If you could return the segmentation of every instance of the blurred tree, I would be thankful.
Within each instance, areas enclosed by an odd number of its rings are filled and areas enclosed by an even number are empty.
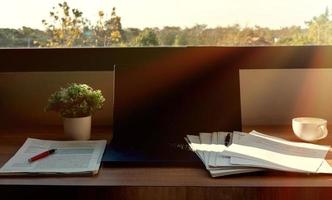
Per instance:
[[[48,39],[46,33],[42,31],[37,29],[33,29],[28,27],[23,26],[21,29],[18,29],[25,44],[24,47],[35,47],[39,46],[37,42],[37,41],[41,41],[46,42],[47,40]]]
[[[85,46],[85,41],[81,41],[83,34],[83,30],[86,25],[87,20],[82,17],[83,13],[77,9],[71,9],[66,1],[62,3],[59,3],[57,8],[53,7],[53,10],[49,13],[50,17],[50,21],[42,20],[43,25],[46,27],[46,31],[50,36],[46,43],[38,42],[41,46],[52,47],[68,47],[81,46]]]
[[[283,28],[279,30],[279,39],[277,44],[288,45],[327,45],[332,44],[332,25],[331,16],[327,7],[325,12],[318,16],[313,17],[312,20],[305,22],[307,27],[303,28],[296,26],[289,27]]]
[[[156,34],[154,30],[150,28],[146,28],[136,37],[135,41],[135,45],[138,46],[155,46],[159,45],[159,41]]]
[[[207,25],[202,24],[198,24],[190,28],[186,28],[180,31],[175,37],[174,44],[177,45],[187,45],[194,46],[201,45],[205,45],[205,42],[207,38],[204,38],[204,33],[206,30]]]
[[[114,7],[113,7],[110,20],[106,21],[106,23],[107,29],[110,34],[110,39],[111,43],[116,44],[120,43],[122,41],[123,37],[123,33],[121,21],[121,17],[117,16],[116,12],[116,8]]]
[[[106,46],[107,42],[107,34],[105,24],[105,19],[104,17],[105,15],[103,11],[99,11],[98,14],[98,20],[96,24],[93,28],[93,37],[94,41],[93,42],[93,46]]]
[[[136,41],[135,40],[142,31],[140,29],[136,28],[126,28],[128,29],[124,29],[124,40],[123,42],[128,46],[134,46]]]
[[[181,32],[181,28],[179,27],[175,27],[167,26],[158,32],[158,38],[160,38],[160,41],[161,45],[170,46],[175,44],[176,36]]]
[[[284,27],[278,30],[275,30],[274,33],[275,37],[274,40],[275,44],[280,45],[296,45],[296,44],[300,45],[304,44],[301,41],[303,37],[302,37],[305,33],[307,31],[299,26],[292,26],[290,27]]]
[[[293,26],[292,27],[288,27],[275,31],[277,32],[276,43],[278,45],[307,45],[311,43],[307,35],[308,30],[306,28],[302,28],[299,26]]]
[[[331,44],[332,42],[332,22],[330,19],[329,9],[327,7],[324,13],[317,17],[314,17],[311,21],[305,22],[308,26],[308,34],[307,32],[308,41],[310,41],[310,44],[322,45],[325,44]]]
[[[188,45],[189,42],[188,41],[186,37],[186,34],[184,30],[183,31],[176,35],[176,37],[174,43],[175,46],[183,46]]]
[[[105,46],[103,47],[110,46],[119,45],[124,39],[124,31],[122,30],[121,17],[117,16],[115,7],[113,7],[110,19],[106,19],[103,11],[99,11],[98,16],[100,17],[99,18],[96,24],[93,28],[95,41],[94,42],[96,46]]]
[[[33,47],[39,46],[33,42],[39,40],[47,41],[47,36],[44,31],[39,30],[26,27],[23,27],[19,29],[0,29],[0,47],[22,47],[26,48]]]
[[[242,27],[237,24],[225,27],[208,28],[205,24],[198,24],[192,27],[183,28],[174,26],[167,26],[161,29],[146,28],[142,30],[137,28],[130,28],[122,29],[121,19],[116,13],[116,9],[113,8],[109,17],[101,10],[98,14],[99,18],[95,24],[93,24],[83,17],[83,13],[77,9],[71,9],[66,1],[53,8],[49,15],[49,19],[42,21],[46,31],[23,27],[19,29],[0,29],[0,47],[34,47],[38,46],[47,47],[55,47],[108,46],[133,46],[180,45],[201,46],[199,45],[220,46],[240,46],[263,45],[332,45],[332,22],[331,15],[328,8],[320,15],[312,18],[310,21],[306,22],[304,27],[299,26],[283,27],[279,29],[272,29],[258,26],[252,27]]]
[[[239,40],[239,36],[241,29],[239,24],[234,24],[234,25],[226,27],[219,27],[215,30],[219,32],[218,33],[217,45],[230,46],[238,45],[240,44]]]
[[[19,30],[14,29],[10,29],[6,28],[4,29],[0,29],[0,47],[25,47],[27,46],[25,41],[23,40],[22,35]]]

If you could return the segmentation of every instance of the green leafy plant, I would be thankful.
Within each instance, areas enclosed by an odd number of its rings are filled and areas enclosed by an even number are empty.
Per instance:
[[[48,104],[45,108],[45,111],[54,111],[59,113],[63,117],[71,118],[78,117],[84,117],[89,116],[93,114],[98,110],[102,109],[105,99],[102,94],[100,90],[93,90],[89,85],[83,84],[71,83],[65,88],[60,88],[60,90],[52,94],[48,100]]]

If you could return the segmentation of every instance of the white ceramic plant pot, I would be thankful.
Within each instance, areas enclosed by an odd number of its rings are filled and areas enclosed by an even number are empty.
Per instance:
[[[63,118],[64,128],[64,132],[68,138],[75,140],[89,140],[91,135],[91,116],[86,116],[88,117],[70,118]]]

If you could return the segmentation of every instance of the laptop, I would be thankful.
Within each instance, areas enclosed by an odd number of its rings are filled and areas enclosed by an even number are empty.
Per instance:
[[[114,92],[113,137],[106,149],[102,160],[104,164],[117,165],[180,165],[195,165],[201,163],[195,154],[191,150],[183,138],[188,134],[198,134],[202,132],[225,131],[241,130],[241,117],[239,91],[239,85],[224,82],[225,70],[217,66],[203,66],[199,68],[185,65],[181,66],[160,64],[139,66],[133,65],[116,65],[114,71]]]

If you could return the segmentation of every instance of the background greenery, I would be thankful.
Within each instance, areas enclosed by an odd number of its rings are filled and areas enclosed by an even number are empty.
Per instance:
[[[116,8],[111,9],[111,17],[107,19],[103,10],[98,12],[99,19],[94,25],[89,21],[80,10],[70,7],[67,2],[60,3],[50,11],[48,18],[41,21],[45,27],[44,31],[27,27],[23,27],[19,29],[0,29],[0,47],[102,47],[119,46],[123,47],[142,46],[197,46],[201,45],[214,46],[233,46],[288,45],[332,45],[332,22],[331,15],[328,8],[320,15],[313,18],[309,21],[305,22],[305,27],[295,26],[272,29],[258,26],[252,27],[242,27],[237,24],[225,27],[210,28],[203,24],[198,24],[192,27],[184,28],[173,26],[168,26],[161,28],[146,28],[142,29],[134,28],[122,28],[121,17],[116,14]]]

